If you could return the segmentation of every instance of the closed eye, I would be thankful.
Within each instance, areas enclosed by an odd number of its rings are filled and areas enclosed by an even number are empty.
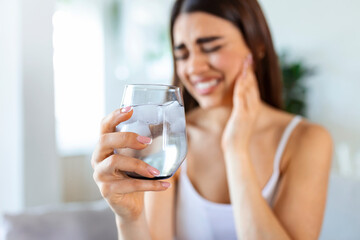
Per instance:
[[[183,60],[187,58],[189,54],[188,50],[184,47],[186,46],[179,48],[175,48],[174,51],[173,56],[174,54],[174,59],[177,60]]]
[[[174,58],[176,61],[181,60],[185,60],[188,56],[188,54],[178,55],[174,54]]]
[[[186,60],[189,55],[190,54],[186,51],[182,50],[178,50],[174,52],[174,57],[176,61],[181,60]],[[201,49],[202,52],[207,53],[211,53],[215,52],[219,50],[224,46],[222,45],[216,45],[218,46],[210,47],[204,47],[204,45]]]
[[[202,51],[206,53],[211,53],[216,51],[222,48],[224,46],[222,45],[217,45],[219,46],[209,47],[202,47]]]

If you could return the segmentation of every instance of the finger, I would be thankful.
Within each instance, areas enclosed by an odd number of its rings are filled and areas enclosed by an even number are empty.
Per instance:
[[[110,133],[110,132],[114,132],[117,125],[131,118],[131,117],[133,113],[131,105],[114,111],[104,118],[101,123],[101,134]]]
[[[254,87],[250,89],[248,95],[247,100],[251,109],[257,109],[260,104],[261,101],[259,92],[257,88],[255,87]]]
[[[253,102],[251,96],[251,89],[250,89],[246,92],[245,97],[245,110],[249,112],[253,109],[253,105],[252,104]]]
[[[249,74],[249,90],[252,97],[252,99],[256,100],[260,98],[260,93],[257,80],[254,72],[252,71],[250,71]]]
[[[99,180],[110,178],[124,178],[125,176],[124,172],[134,172],[145,177],[152,178],[159,175],[160,171],[139,159],[124,156],[117,154],[113,154],[100,163],[96,167],[96,174],[94,175],[94,179]]]
[[[244,80],[244,93],[246,100],[246,108],[251,111],[251,107],[257,102],[257,97],[260,95],[258,85],[255,74],[252,69],[252,66],[250,65],[249,64],[247,72],[246,77]],[[252,59],[248,60],[251,61],[251,60]]]
[[[244,91],[245,87],[248,83],[249,72],[253,71],[252,70],[251,65],[252,67],[252,57],[250,53],[245,59],[242,66],[242,70],[239,73],[236,79],[234,90],[234,93],[236,93],[236,95],[242,94]]]
[[[244,95],[245,100],[245,104],[246,111],[248,111],[250,113],[254,112],[258,108],[260,101],[260,94],[255,81],[253,83],[249,84]]]
[[[152,139],[144,136],[139,136],[138,134],[130,132],[115,132],[111,133],[107,133],[102,135],[98,144],[94,152],[94,156],[93,157],[95,162],[99,162],[106,158],[112,154],[113,154],[114,149],[125,148],[129,148],[139,150],[143,149],[149,144],[151,144]]]
[[[250,53],[246,58],[243,65],[243,69],[241,77],[244,79],[247,79],[248,75],[248,74],[252,69],[252,56]]]
[[[256,76],[251,66],[249,66],[247,74],[247,78],[246,82],[247,81],[249,85],[253,85],[258,88],[258,84]]]
[[[123,194],[135,192],[154,191],[163,191],[169,188],[172,185],[168,182],[158,181],[149,180],[145,180],[129,178],[123,180],[111,182],[108,190],[112,192],[112,193],[116,193]]]

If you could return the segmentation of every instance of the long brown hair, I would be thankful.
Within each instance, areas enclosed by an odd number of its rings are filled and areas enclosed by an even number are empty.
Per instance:
[[[267,23],[257,0],[177,0],[174,4],[171,15],[170,31],[172,48],[174,48],[173,30],[176,19],[181,13],[202,12],[208,13],[232,22],[239,30],[242,34],[253,56],[253,60],[261,98],[263,101],[276,108],[282,109],[282,83],[280,67],[277,56],[275,52],[270,32]],[[174,71],[173,84],[182,88],[185,108],[187,112],[199,106],[197,102],[184,87],[176,73],[176,65],[174,60]]]

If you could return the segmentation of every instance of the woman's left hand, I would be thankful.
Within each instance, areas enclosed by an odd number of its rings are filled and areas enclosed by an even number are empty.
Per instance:
[[[222,138],[222,149],[225,151],[230,151],[242,149],[248,149],[250,137],[251,137],[261,104],[260,94],[255,74],[252,67],[252,57],[250,54],[244,62],[242,69],[236,78],[233,96],[233,109],[224,131]]]

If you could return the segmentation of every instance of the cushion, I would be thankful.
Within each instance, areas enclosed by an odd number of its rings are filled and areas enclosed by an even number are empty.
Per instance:
[[[7,240],[62,240],[66,239],[73,240],[112,240],[117,239],[117,235],[114,215],[104,200],[98,202],[86,203],[74,203],[57,206],[39,207],[30,209],[18,214],[5,214],[2,218],[2,239]]]

